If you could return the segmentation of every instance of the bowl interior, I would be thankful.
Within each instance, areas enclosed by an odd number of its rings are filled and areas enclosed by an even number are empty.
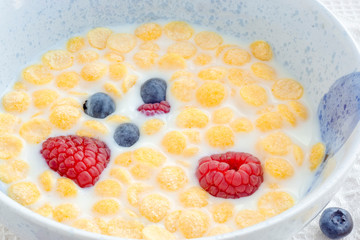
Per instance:
[[[15,1],[1,1],[0,6],[0,45],[2,46],[0,58],[0,92],[2,92],[17,79],[23,66],[36,56],[40,56],[48,48],[78,33],[95,27],[148,22],[160,20],[175,19],[201,25],[238,38],[246,44],[261,39],[268,41],[273,48],[276,60],[293,76],[304,85],[308,96],[311,100],[314,114],[318,115],[323,138],[327,145],[329,168],[325,163],[317,175],[321,181],[310,190],[316,195],[320,190],[320,186],[335,184],[334,180],[339,179],[350,166],[353,161],[354,154],[350,154],[345,150],[352,149],[358,141],[354,136],[351,141],[346,141],[353,132],[359,119],[359,100],[354,97],[360,95],[354,90],[357,86],[356,79],[360,79],[359,74],[355,73],[360,67],[359,53],[350,37],[337,21],[319,4],[311,0],[298,1],[274,0],[239,1],[235,0],[206,2],[202,0],[181,1],[171,0],[141,0],[133,1],[129,0],[117,1],[108,0],[78,1],[69,0],[57,1],[26,1],[19,0]]]

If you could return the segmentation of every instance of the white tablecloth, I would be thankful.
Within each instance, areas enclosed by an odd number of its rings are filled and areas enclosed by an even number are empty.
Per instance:
[[[352,214],[355,226],[351,234],[343,240],[355,240],[360,239],[360,226],[358,225],[360,222],[360,210],[359,206],[360,202],[360,193],[359,189],[360,185],[360,156],[351,172],[350,172],[344,185],[329,204],[328,206],[335,206],[345,208]],[[332,12],[333,12],[350,32],[360,48],[360,0],[318,0],[321,2]],[[291,239],[294,240],[329,240],[321,232],[318,225],[319,217],[318,217],[308,225],[308,226]],[[12,233],[0,224],[0,240],[20,240],[16,237],[16,233]]]

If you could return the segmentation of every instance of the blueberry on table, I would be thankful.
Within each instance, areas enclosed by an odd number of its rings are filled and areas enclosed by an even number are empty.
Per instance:
[[[152,78],[143,83],[141,87],[140,94],[142,99],[144,103],[159,103],[166,100],[166,92],[167,86],[166,82],[162,79],[158,78]]]
[[[124,123],[120,125],[116,128],[116,129],[113,136],[115,141],[119,146],[126,147],[130,147],[136,143],[138,141],[140,134],[138,127],[134,124],[130,123]]]
[[[104,93],[100,92],[92,95],[88,98],[83,105],[84,112],[88,115],[95,118],[100,118],[102,119],[113,113],[115,110],[115,103],[113,99],[108,95]]]
[[[344,209],[340,208],[332,207],[333,208],[328,208],[324,210],[320,218],[319,222],[321,231],[329,238],[332,239],[338,239],[342,238],[346,236],[352,231],[353,227],[353,221],[351,216],[349,212]]]

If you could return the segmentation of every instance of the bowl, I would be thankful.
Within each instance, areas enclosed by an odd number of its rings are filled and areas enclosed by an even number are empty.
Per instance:
[[[83,0],[79,1],[69,0],[58,1],[30,0],[0,1],[0,43],[1,47],[0,62],[0,88],[3,93],[18,77],[22,67],[37,55],[57,43],[75,34],[95,27],[148,22],[167,19],[180,20],[209,27],[222,33],[231,35],[246,43],[261,39],[268,41],[272,47],[277,61],[303,84],[319,120],[319,127],[323,141],[327,147],[325,159],[316,173],[312,183],[298,204],[283,213],[251,227],[208,239],[238,240],[243,239],[271,240],[288,238],[300,230],[315,217],[328,202],[340,186],[347,172],[354,162],[360,142],[360,129],[356,127],[359,120],[360,92],[360,59],[359,52],[350,36],[336,19],[321,4],[312,0],[295,1],[281,0],[229,1],[182,0],[139,0],[135,1],[125,0],[114,1],[110,0]],[[61,224],[43,217],[18,204],[0,192],[0,221],[21,238],[29,240],[49,239],[56,240],[73,239],[82,240],[99,239],[108,240],[117,238],[90,233]]]

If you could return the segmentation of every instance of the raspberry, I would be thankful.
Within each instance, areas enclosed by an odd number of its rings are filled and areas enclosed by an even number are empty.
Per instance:
[[[110,150],[104,142],[93,138],[75,136],[73,135],[66,136],[61,136],[48,138],[42,145],[42,148],[40,152],[51,169],[57,172],[62,176],[64,176],[72,180],[82,188],[93,186],[99,178],[99,176],[108,164],[110,157]]]
[[[261,163],[258,158],[250,154],[241,152],[229,152],[222,154],[216,154],[204,157],[199,161],[199,165],[196,172],[196,175],[202,188],[212,195],[217,197],[226,198],[236,198],[245,197],[253,194],[259,187],[263,181],[263,170],[261,166]]]
[[[165,114],[169,112],[170,112],[170,104],[166,101],[161,101],[160,103],[156,103],[144,104],[139,107],[138,108],[137,110],[147,116],[152,116],[156,114]]]

